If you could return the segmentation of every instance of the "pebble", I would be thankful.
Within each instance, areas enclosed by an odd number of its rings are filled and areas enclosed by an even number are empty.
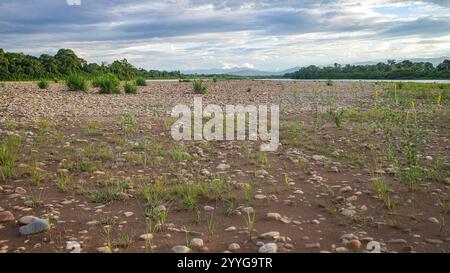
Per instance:
[[[211,206],[204,206],[203,210],[204,208],[204,211],[210,212],[215,210],[215,208]]]
[[[260,247],[258,251],[260,253],[277,253],[278,248],[276,243],[269,243]]]
[[[14,214],[9,211],[2,211],[4,212],[0,212],[0,223],[4,223],[14,221],[15,219]]]
[[[236,251],[240,249],[240,245],[236,243],[233,243],[229,245],[228,250],[231,251]]]
[[[315,219],[311,221],[312,224],[316,224],[316,225],[320,224],[320,221],[316,219]]]
[[[149,233],[145,234],[144,234],[139,237],[141,241],[142,240],[145,241],[149,241],[153,240],[153,236],[154,238],[153,234]]]
[[[180,254],[186,253],[190,253],[191,251],[192,250],[188,247],[181,245],[177,245],[179,246],[175,246],[172,248],[172,252]]]
[[[263,200],[267,199],[267,196],[262,194],[258,194],[254,196],[255,200]]]
[[[226,227],[225,231],[228,232],[236,231],[238,229],[234,226],[231,226],[227,228]]]
[[[361,241],[357,240],[358,239],[354,239],[350,241],[349,241],[347,245],[350,249],[357,250],[361,248],[362,246],[362,245]]]
[[[204,246],[204,241],[202,239],[198,238],[193,238],[190,242],[190,246],[198,248],[200,248]]]
[[[430,217],[429,219],[428,217],[428,221],[432,223],[439,224],[440,223],[438,219],[434,217]]]
[[[19,225],[27,225],[35,221],[36,220],[40,219],[39,218],[34,216],[28,215],[30,216],[25,216],[21,217],[18,221]]]
[[[346,186],[340,189],[341,194],[342,193],[352,192],[353,191],[352,187],[348,186]]]
[[[344,247],[339,247],[335,249],[335,252],[338,253],[344,253],[348,252],[348,249]]]
[[[319,243],[306,243],[305,246],[305,248],[309,249],[316,248],[320,248],[321,246],[321,244]]]
[[[20,194],[26,194],[27,192],[24,188],[20,187],[18,187],[15,189],[15,193]]]
[[[100,247],[96,249],[98,251],[96,252],[103,253],[112,253],[112,251],[110,247],[106,246],[102,247]]]
[[[81,253],[81,246],[79,242],[75,241],[70,241],[66,242],[66,250],[69,250],[71,254],[72,253]]]
[[[443,244],[443,241],[438,239],[425,239],[426,242],[431,244],[440,245],[438,244]]]
[[[219,164],[216,168],[221,171],[223,171],[231,168],[231,166],[227,164],[221,163],[223,164]]]
[[[259,234],[259,238],[264,239],[276,239],[280,237],[280,233],[277,231],[273,231],[265,233],[264,233],[260,235]]]
[[[407,241],[403,239],[392,239],[390,240],[386,243],[393,244],[407,244]]]
[[[345,209],[341,209],[340,212],[343,215],[349,217],[353,217],[356,213],[356,211],[351,209],[349,209],[343,208]]]
[[[130,217],[134,215],[134,213],[132,212],[125,212],[124,215],[126,217]]]
[[[267,219],[269,220],[273,220],[278,221],[282,219],[282,216],[278,213],[268,213],[266,216]]]
[[[20,234],[24,236],[29,235],[36,234],[47,230],[50,228],[49,225],[48,221],[43,219],[38,219],[29,224],[21,227],[19,229]]]

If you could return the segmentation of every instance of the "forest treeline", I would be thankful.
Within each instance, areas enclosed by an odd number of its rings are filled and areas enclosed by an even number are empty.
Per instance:
[[[343,66],[337,63],[332,66],[325,67],[311,66],[302,68],[295,72],[286,74],[284,76],[285,78],[300,79],[450,79],[450,60],[445,60],[440,64],[435,67],[429,62],[414,62],[407,60],[401,62],[397,62],[394,60],[388,60],[387,63],[380,63],[372,65],[347,65]]]
[[[128,80],[140,77],[150,79],[178,79],[183,75],[178,71],[171,72],[154,70],[147,70],[140,68],[136,68],[125,59],[116,61],[110,64],[103,63],[100,65],[96,63],[89,63],[75,54],[73,50],[69,49],[61,49],[53,56],[46,54],[37,57],[20,53],[14,53],[6,52],[0,48],[0,81],[37,80],[45,79],[52,80],[64,79],[68,76],[74,74],[80,74],[89,77],[95,77],[110,73],[115,74],[120,80]]]

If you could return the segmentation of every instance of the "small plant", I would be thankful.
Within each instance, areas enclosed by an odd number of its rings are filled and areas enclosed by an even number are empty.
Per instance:
[[[207,86],[204,84],[203,80],[194,80],[193,83],[193,90],[195,94],[205,94],[207,91]]]
[[[67,192],[69,187],[71,183],[71,177],[69,174],[65,173],[58,173],[55,183],[59,190],[63,192]]]
[[[217,77],[213,77],[213,82],[216,83],[217,83],[218,80]]]
[[[120,92],[119,86],[120,82],[120,80],[113,74],[109,73],[101,78],[99,87],[100,89],[100,93],[103,94],[119,94]]]
[[[136,85],[135,85],[131,83],[126,83],[124,87],[124,90],[126,94],[135,94],[137,93],[137,89]]]
[[[147,86],[147,83],[145,79],[143,78],[137,78],[135,82],[137,86]]]
[[[66,84],[70,92],[71,91],[82,91],[87,92],[89,88],[88,85],[88,83],[84,77],[78,74],[73,74],[67,77]]]
[[[137,124],[136,119],[134,113],[130,112],[127,112],[123,117],[122,129],[127,133],[129,133],[133,132],[136,128]]]
[[[246,228],[249,235],[249,239],[251,240],[252,239],[252,235],[255,225],[255,221],[256,215],[254,211],[248,211],[246,215],[244,215],[244,219],[246,224]]]
[[[98,88],[100,87],[101,81],[101,77],[96,77],[92,79],[91,83],[93,87]]]
[[[328,80],[327,81],[327,86],[333,86],[334,84],[334,82],[330,79]]]
[[[47,89],[49,87],[49,83],[47,81],[43,80],[42,80],[37,83],[39,84],[37,84],[40,89]]]
[[[207,228],[208,236],[209,238],[213,236],[215,231],[215,222],[214,215],[213,213],[209,213],[207,216]]]
[[[333,119],[337,128],[341,128],[345,120],[345,110],[344,112],[343,110],[338,112],[334,111],[331,112]]]

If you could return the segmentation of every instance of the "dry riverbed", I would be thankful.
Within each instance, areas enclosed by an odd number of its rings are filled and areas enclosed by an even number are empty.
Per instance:
[[[279,104],[281,125],[280,140],[282,144],[276,152],[259,152],[259,144],[248,141],[218,142],[177,142],[171,139],[170,128],[174,121],[169,114],[172,107],[180,103],[193,105],[192,83],[154,82],[140,88],[137,95],[101,95],[94,88],[90,93],[68,92],[62,84],[51,84],[48,90],[39,90],[35,83],[2,83],[0,87],[0,252],[317,252],[448,252],[450,248],[449,215],[450,203],[448,86],[409,84],[400,85],[354,82],[336,82],[330,85],[325,82],[254,81],[253,80],[208,82],[208,92],[203,97],[203,104]]]

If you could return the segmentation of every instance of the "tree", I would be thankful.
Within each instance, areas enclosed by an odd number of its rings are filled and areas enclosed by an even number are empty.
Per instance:
[[[67,75],[75,73],[80,71],[82,67],[82,62],[86,62],[80,58],[70,49],[60,49],[55,56],[56,60],[59,62],[60,66],[60,72],[63,74]]]

